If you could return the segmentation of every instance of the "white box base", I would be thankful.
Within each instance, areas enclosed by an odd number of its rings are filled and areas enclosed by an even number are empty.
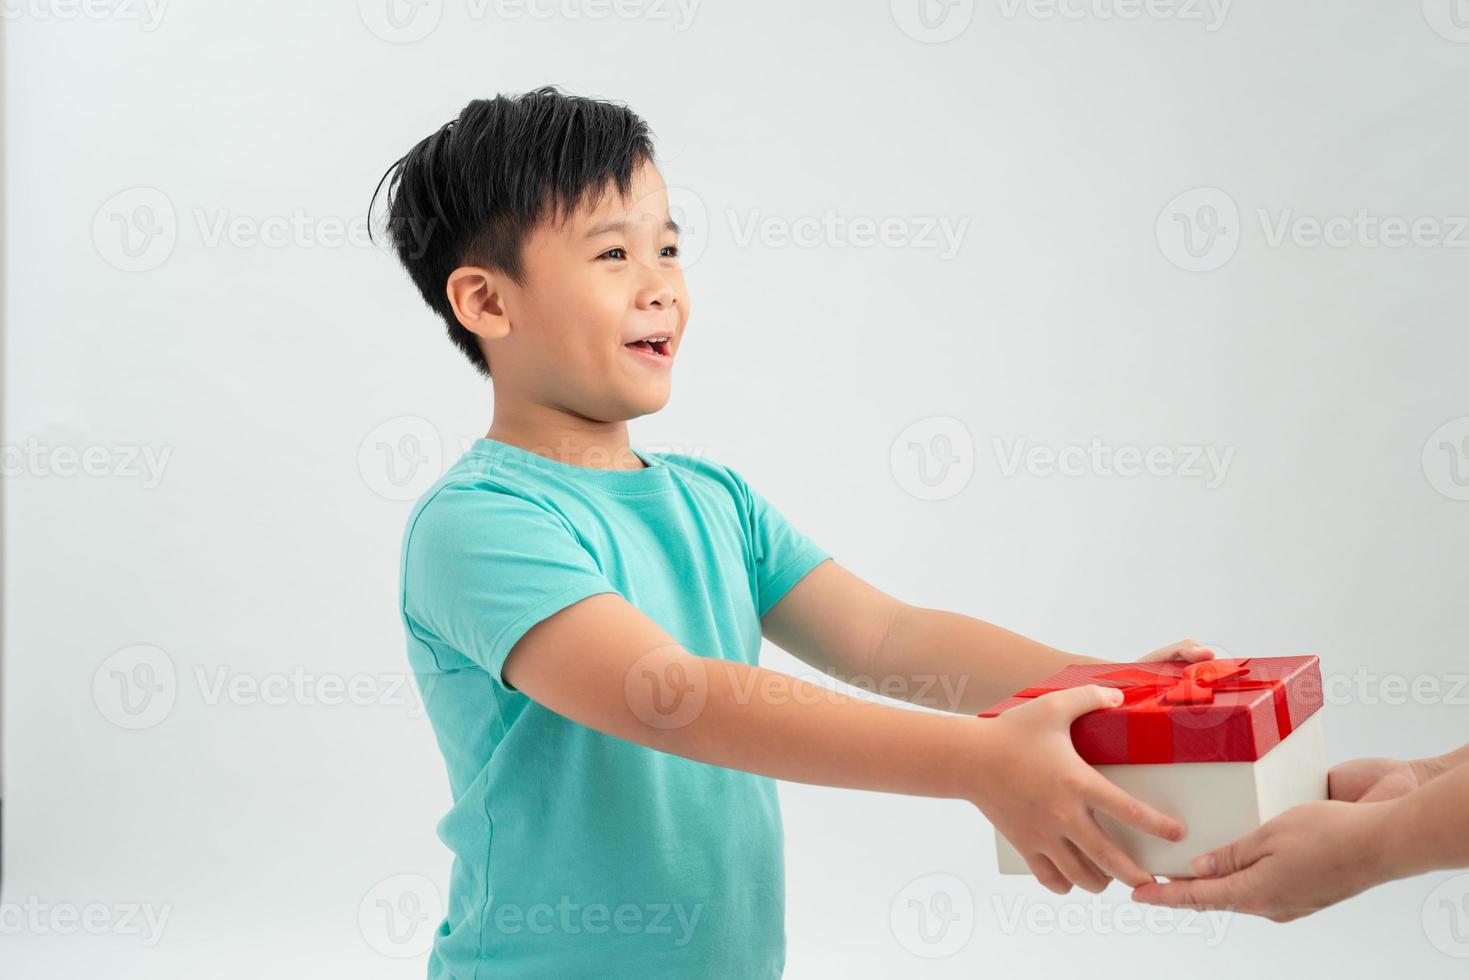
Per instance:
[[[1100,765],[1094,768],[1124,791],[1186,824],[1186,838],[1173,843],[1123,825],[1105,813],[1096,813],[1098,823],[1107,834],[1148,873],[1171,878],[1193,877],[1188,863],[1194,858],[1243,837],[1283,811],[1303,803],[1327,798],[1327,762],[1320,708],[1307,721],[1261,758],[1253,762]],[[998,870],[1003,874],[1031,874],[1028,866],[1011,844],[996,831]]]

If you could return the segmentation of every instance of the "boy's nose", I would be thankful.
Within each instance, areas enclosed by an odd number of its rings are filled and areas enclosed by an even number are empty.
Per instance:
[[[639,308],[649,308],[672,309],[678,300],[678,294],[672,283],[660,276],[655,275],[653,280],[641,290],[638,299]]]

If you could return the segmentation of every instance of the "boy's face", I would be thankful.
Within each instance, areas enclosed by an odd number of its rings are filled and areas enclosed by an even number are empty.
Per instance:
[[[645,163],[635,174],[627,197],[618,197],[614,188],[599,201],[587,203],[563,222],[543,221],[527,238],[523,249],[524,286],[497,277],[508,330],[484,342],[497,390],[599,421],[623,421],[660,410],[669,399],[672,367],[689,314],[689,301],[677,252],[677,233],[670,219],[666,188],[655,166]],[[636,343],[650,337],[667,338],[658,344]]]

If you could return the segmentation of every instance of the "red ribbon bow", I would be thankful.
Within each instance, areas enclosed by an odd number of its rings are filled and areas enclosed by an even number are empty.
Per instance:
[[[1128,712],[1128,761],[1132,763],[1166,763],[1174,760],[1172,723],[1167,706],[1212,704],[1216,692],[1239,692],[1268,689],[1272,691],[1277,728],[1282,741],[1293,729],[1284,681],[1246,678],[1248,657],[1237,660],[1210,660],[1190,664],[1179,674],[1167,673],[1177,664],[1169,662],[1137,665],[1096,676],[1096,680],[1116,682],[1124,697],[1122,709]],[[1033,687],[1017,693],[1018,698],[1032,698],[1063,689],[1052,687]]]

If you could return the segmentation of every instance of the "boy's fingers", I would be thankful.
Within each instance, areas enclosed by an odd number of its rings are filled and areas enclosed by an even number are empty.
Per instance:
[[[1217,655],[1211,647],[1199,644],[1194,644],[1180,649],[1176,654],[1178,658],[1193,663],[1212,659]]]
[[[1091,711],[1107,708],[1116,707],[1122,703],[1123,697],[1121,690],[1098,685],[1086,685],[1046,694],[1036,702],[1044,702],[1061,711],[1065,717],[1072,720]]]
[[[1103,872],[1079,849],[1070,840],[1062,842],[1061,847],[1049,854],[1053,862],[1061,872],[1073,883],[1090,892],[1098,893],[1104,890],[1111,879]]]
[[[1078,830],[1073,838],[1075,844],[1107,873],[1135,888],[1153,881],[1153,877],[1145,871],[1117,845],[1110,840],[1094,820],[1088,819],[1087,824]]]
[[[1025,855],[1026,862],[1032,873],[1041,884],[1050,890],[1059,894],[1065,894],[1070,891],[1071,883],[1056,867],[1054,863],[1044,854]]]
[[[1104,889],[1112,883],[1115,877],[1098,865],[1073,842],[1068,840],[1067,844],[1073,852],[1077,854],[1079,858],[1090,871],[1094,873]]]
[[[1142,659],[1146,661],[1172,661],[1195,662],[1212,659],[1217,655],[1213,648],[1192,639],[1186,639],[1154,651]]]
[[[1104,778],[1099,776],[1094,794],[1094,806],[1106,812],[1123,823],[1160,838],[1172,841],[1182,840],[1186,828],[1181,822],[1164,814],[1145,803],[1129,795]]]

